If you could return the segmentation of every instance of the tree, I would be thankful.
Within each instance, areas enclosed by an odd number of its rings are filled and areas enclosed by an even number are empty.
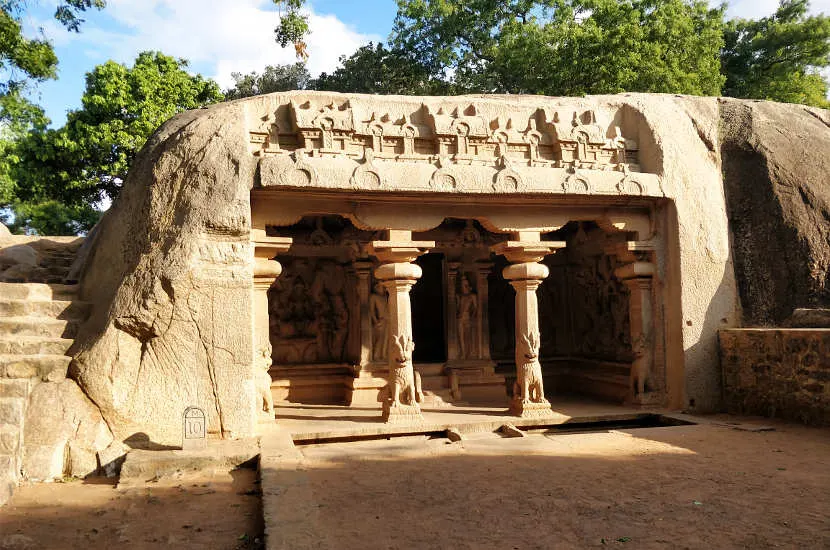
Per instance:
[[[764,99],[821,106],[828,106],[827,96],[828,85],[818,70],[830,66],[830,16],[807,16],[808,0],[782,0],[775,14],[758,20],[734,19],[725,26],[725,44],[721,57],[722,71],[725,77],[724,94],[735,97]]]
[[[55,78],[58,60],[50,43],[44,38],[27,38],[23,36],[21,20],[26,4],[26,0],[0,0],[0,70],[10,73],[11,79],[0,83],[0,95],[19,88],[28,80],[39,81]],[[70,31],[78,32],[83,21],[80,17],[81,13],[92,8],[99,9],[105,6],[105,0],[64,0],[57,5],[54,17]]]
[[[136,154],[156,128],[178,112],[199,107],[221,100],[222,95],[217,84],[211,80],[187,72],[187,62],[155,52],[141,52],[131,68],[111,61],[96,67],[86,77],[86,88],[82,98],[82,109],[69,112],[65,126],[59,129],[35,129],[15,144],[16,155],[19,159],[10,170],[14,184],[13,200],[5,204],[14,211],[17,225],[39,232],[49,231],[53,234],[70,234],[89,229],[95,220],[95,204],[116,198]],[[59,227],[44,225],[45,211],[61,222]],[[55,213],[61,206],[65,210],[59,217]]]
[[[286,65],[266,66],[261,75],[254,72],[243,74],[238,72],[230,73],[235,82],[234,87],[224,92],[226,100],[230,100],[275,92],[307,88],[311,79],[310,75],[304,64],[299,62],[292,65]]]
[[[567,95],[632,91],[701,94],[718,94],[723,78],[719,72],[719,54],[722,43],[722,8],[712,9],[702,0],[490,0],[398,0],[399,9],[393,32],[393,45],[420,59],[435,74],[442,71],[451,75],[459,91]]]
[[[340,66],[331,74],[323,73],[311,84],[312,88],[320,90],[346,92],[382,94],[413,94],[418,95],[445,94],[450,91],[448,83],[433,75],[428,68],[399,49],[387,49],[381,42],[375,46],[372,42],[361,47],[349,57],[340,56]]]

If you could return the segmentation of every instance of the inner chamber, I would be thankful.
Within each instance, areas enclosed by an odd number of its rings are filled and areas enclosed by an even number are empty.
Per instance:
[[[371,241],[384,239],[381,233],[358,229],[346,217],[333,216],[306,216],[291,227],[267,227],[269,235],[294,238],[290,251],[278,258],[284,270],[269,291],[269,317],[273,364],[271,372],[276,403],[376,405],[383,397],[387,365],[383,343],[385,294],[372,275],[377,264],[368,253]],[[436,247],[416,260],[424,273],[411,291],[415,367],[421,374],[429,406],[455,402],[506,404],[515,378],[514,290],[501,274],[507,260],[490,252],[492,246],[507,239],[507,235],[489,232],[476,221],[448,218],[437,229],[413,234],[415,240],[435,241]],[[548,398],[573,393],[621,403],[628,396],[629,372],[634,358],[630,338],[628,289],[616,277],[617,257],[605,252],[626,239],[626,233],[608,233],[592,222],[571,222],[557,231],[543,235],[543,240],[566,241],[568,246],[545,258],[550,274],[537,290],[541,339],[540,355]]]

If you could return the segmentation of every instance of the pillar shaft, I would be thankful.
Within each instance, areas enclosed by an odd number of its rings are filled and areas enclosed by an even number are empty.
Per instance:
[[[369,299],[371,292],[371,274],[372,264],[369,262],[355,262],[355,266],[358,282],[358,288],[360,339],[359,366],[361,368],[365,367],[372,359],[372,350],[373,346],[372,333],[372,326],[370,316],[369,303]]]
[[[479,358],[487,361],[491,360],[490,347],[489,305],[489,295],[488,278],[492,268],[492,264],[488,262],[482,262],[477,265],[477,288],[479,304],[478,311],[478,330]]]

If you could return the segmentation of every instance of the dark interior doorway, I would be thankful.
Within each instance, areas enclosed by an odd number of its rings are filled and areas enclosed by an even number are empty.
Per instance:
[[[422,277],[413,287],[411,293],[413,329],[413,336],[415,343],[414,362],[442,362],[447,360],[446,350],[444,302],[444,254],[430,253],[417,258],[416,262],[422,269],[423,273]]]

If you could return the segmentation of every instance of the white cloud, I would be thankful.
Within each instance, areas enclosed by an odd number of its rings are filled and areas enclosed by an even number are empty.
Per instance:
[[[140,50],[156,50],[189,60],[196,70],[214,78],[224,87],[232,85],[231,72],[261,71],[266,65],[293,63],[296,59],[293,46],[282,49],[274,40],[274,29],[278,23],[278,15],[270,1],[252,0],[108,0],[104,13],[122,28],[114,30],[95,25],[85,25],[82,33],[69,38],[82,47],[78,50],[99,55],[104,51],[107,58],[130,64]],[[315,75],[322,71],[332,71],[338,64],[339,55],[349,55],[365,42],[381,40],[378,36],[362,34],[344,24],[335,16],[314,13],[312,4],[309,14],[310,34],[306,40],[311,56],[307,64],[309,71]]]
[[[738,17],[750,19],[755,19],[768,16],[774,13],[779,4],[779,0],[736,0],[728,2],[727,18]],[[824,13],[830,16],[830,0],[810,0],[809,13],[814,14]]]

